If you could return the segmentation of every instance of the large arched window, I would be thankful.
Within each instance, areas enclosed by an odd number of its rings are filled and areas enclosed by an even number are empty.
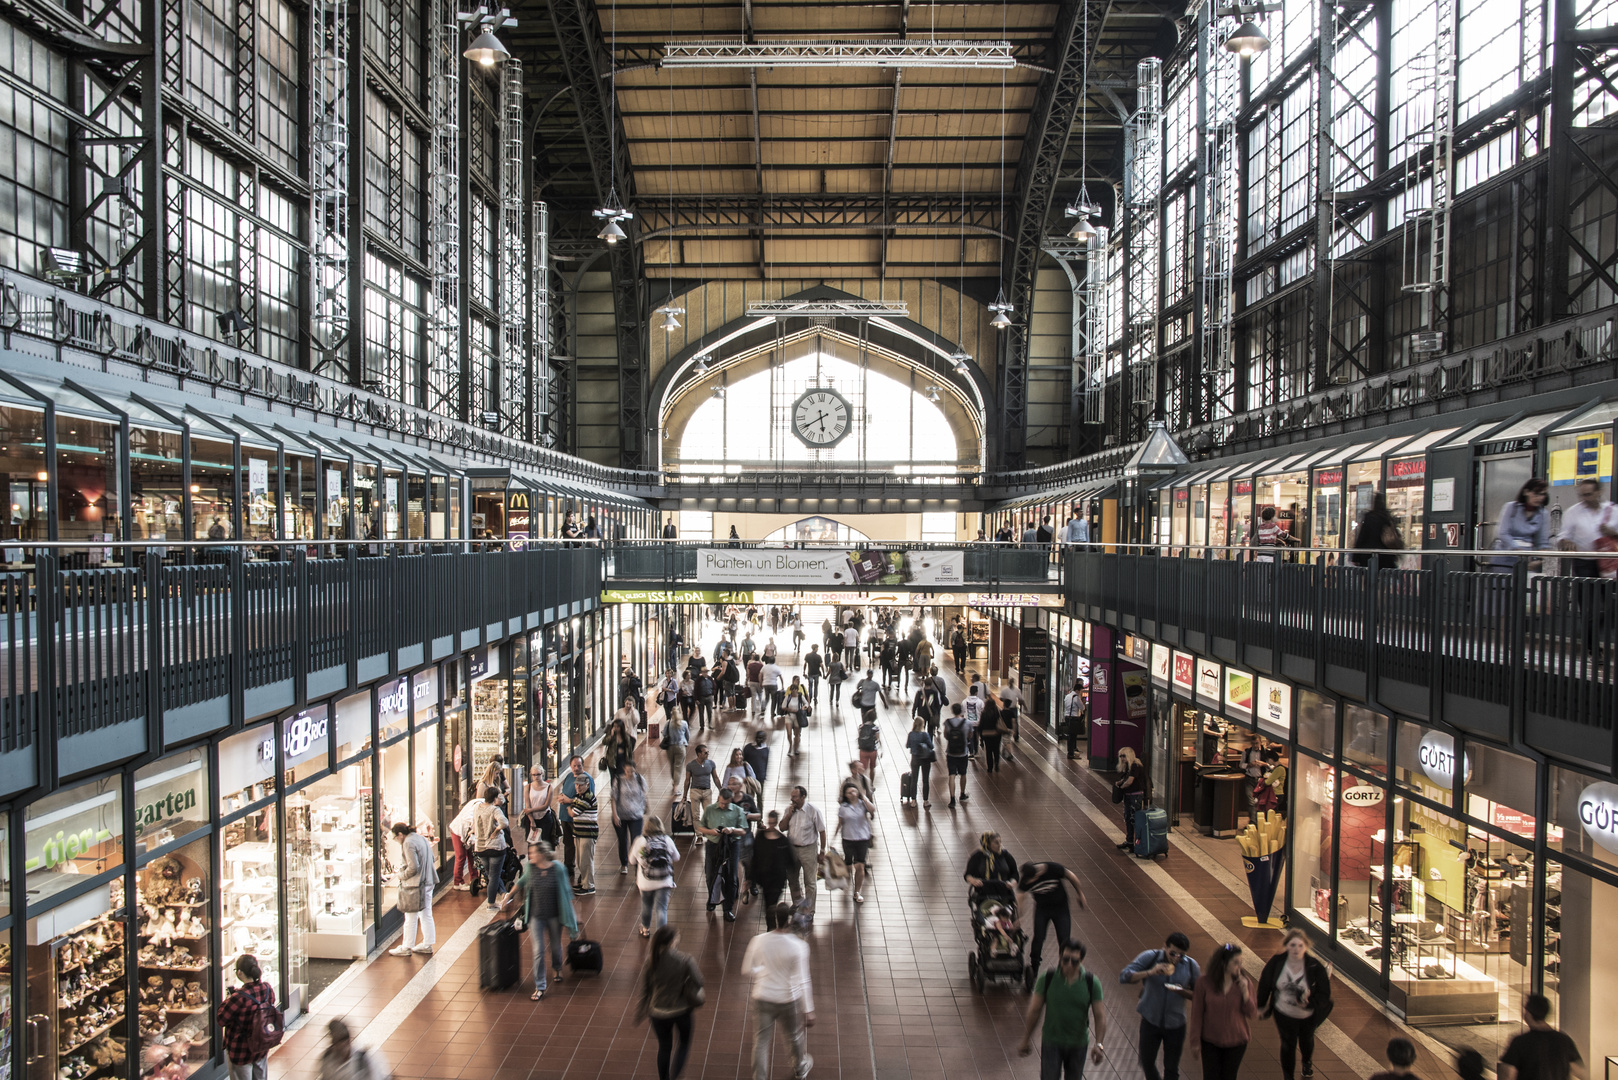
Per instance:
[[[810,543],[843,545],[868,543],[870,539],[867,535],[841,522],[821,516],[810,516],[786,525],[763,538],[765,543]]]
[[[923,372],[909,371],[909,382],[900,379],[908,370],[897,365],[884,370],[856,363],[813,347],[806,354],[750,373],[723,386],[723,396],[707,389],[720,383],[714,377],[698,384],[690,393],[713,395],[695,407],[680,433],[669,463],[685,470],[740,469],[798,464],[846,464],[916,473],[955,472],[961,465],[956,433],[940,404],[942,393]],[[848,435],[830,449],[812,448],[792,433],[792,406],[808,389],[832,387],[850,404],[852,415]]]

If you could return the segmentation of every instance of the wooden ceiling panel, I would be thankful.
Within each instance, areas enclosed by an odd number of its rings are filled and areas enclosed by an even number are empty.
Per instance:
[[[963,144],[955,140],[946,140],[947,157],[954,159],[953,173],[958,177],[963,163],[967,166],[998,167],[1001,163],[1001,143],[997,140],[976,141]],[[894,158],[896,166],[931,166],[937,168],[938,161],[945,155],[935,140],[900,138],[895,147]],[[1020,141],[1008,139],[1005,144],[1008,149],[1009,164],[1014,165],[1016,149],[1020,148]],[[943,171],[950,171],[949,166],[944,166]]]
[[[777,140],[764,142],[761,149],[766,168],[778,166],[797,167],[805,166],[880,165],[885,163],[887,145],[885,139],[858,140],[846,139],[829,139],[816,141],[792,142]]]
[[[815,189],[838,194],[868,194],[882,191],[884,174],[883,169],[879,167],[868,169],[826,170]]]
[[[731,167],[753,169],[755,156],[751,140],[675,143],[672,149],[672,163],[678,166],[701,165],[711,168]],[[661,140],[633,144],[631,153],[637,172],[637,186],[643,176],[650,180],[650,172],[666,171],[671,162],[671,145]],[[690,189],[695,190],[696,179],[694,175],[689,180]]]
[[[823,143],[844,140],[868,140],[879,139],[885,143],[888,137],[889,118],[887,114],[870,113],[845,116],[797,115],[768,114],[760,116],[760,134],[765,141],[774,140]]]
[[[893,190],[897,192],[947,192],[960,190],[963,182],[962,169],[956,168],[913,168],[895,169],[893,175]],[[992,192],[1000,189],[1002,170],[997,168],[969,168],[965,170],[965,187],[968,192]],[[1015,165],[1014,160],[1004,171],[1006,183],[1010,184]]]

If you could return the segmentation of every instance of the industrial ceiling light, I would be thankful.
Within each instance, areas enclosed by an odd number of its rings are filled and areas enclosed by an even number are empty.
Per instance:
[[[664,320],[660,325],[663,330],[670,333],[680,328],[681,324],[675,316],[686,313],[684,307],[670,306],[665,306],[656,309],[656,313],[664,315]]]
[[[216,319],[219,330],[222,335],[234,335],[246,332],[251,328],[252,323],[242,311],[236,308],[232,308],[218,314]]]
[[[963,349],[958,349],[951,355],[950,359],[955,369],[959,374],[966,375],[970,373],[972,356]]]
[[[790,40],[754,43],[739,41],[666,42],[660,62],[661,67],[707,68],[852,67],[900,68],[905,67],[1007,69],[1017,65],[1010,41],[915,40],[839,41]]]
[[[89,276],[91,272],[88,258],[84,252],[66,248],[46,247],[43,254],[43,275],[49,280],[60,282],[75,282]]]
[[[1267,50],[1271,43],[1267,36],[1252,20],[1247,20],[1224,41],[1224,49],[1246,59],[1250,59]]]
[[[1070,229],[1068,235],[1071,239],[1087,244],[1097,235],[1095,228],[1088,218],[1084,216],[1078,216]]]
[[[474,34],[472,42],[463,52],[463,57],[487,68],[511,58],[511,52],[497,36],[496,32],[501,29],[518,25],[517,20],[511,18],[510,9],[502,8],[497,11],[480,5],[474,12],[457,14],[457,20],[470,28]]]
[[[593,211],[592,216],[604,222],[602,229],[597,233],[597,238],[603,240],[610,246],[627,237],[626,233],[619,223],[631,219],[633,214],[622,207],[614,186],[610,192],[606,207]]]
[[[1004,299],[1003,288],[997,292],[997,300],[988,306],[989,310],[995,313],[995,317],[991,320],[991,324],[995,329],[1003,331],[1011,327],[1012,323],[1009,317],[1015,307]]]
[[[695,359],[694,368],[694,372],[699,375],[706,374],[710,368],[707,355],[698,355]]]
[[[716,399],[724,399],[726,395],[725,387],[718,385],[711,386],[712,393],[712,397]]]
[[[934,403],[941,402],[939,387],[935,385],[928,385],[925,390],[928,400]]]

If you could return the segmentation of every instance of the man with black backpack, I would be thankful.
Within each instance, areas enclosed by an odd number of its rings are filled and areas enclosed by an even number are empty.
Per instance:
[[[236,960],[235,970],[242,984],[231,992],[219,1009],[218,1017],[228,1058],[230,1080],[267,1080],[267,1055],[270,1049],[280,1043],[284,1027],[284,1015],[275,1005],[275,990],[263,979],[259,961],[252,954],[244,954]]]
[[[970,728],[961,703],[951,705],[951,716],[942,724],[950,799],[949,806],[953,809],[957,804],[957,786],[959,789],[959,801],[967,801],[966,778],[969,756],[968,737]]]
[[[936,735],[944,702],[937,684],[929,678],[919,682],[913,704],[913,716],[923,720],[929,734]]]
[[[711,669],[703,667],[695,678],[695,693],[699,723],[699,731],[704,730],[709,722],[714,720],[714,698],[717,691],[717,681]]]

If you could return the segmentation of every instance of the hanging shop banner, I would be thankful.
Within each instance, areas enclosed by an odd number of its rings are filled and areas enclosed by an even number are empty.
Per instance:
[[[1029,607],[1060,608],[1063,604],[1062,595],[1055,593],[966,593],[968,606],[981,607]]]
[[[1193,655],[1175,650],[1173,654],[1171,678],[1173,687],[1187,695],[1193,694],[1194,689],[1196,666],[1196,659]]]
[[[651,603],[674,604],[709,603],[746,604],[769,602],[757,599],[761,595],[750,591],[729,591],[706,589],[653,590],[626,589],[605,589],[601,594],[601,602],[605,604],[636,604]]]
[[[1153,643],[1151,647],[1151,675],[1154,682],[1165,687],[1169,685],[1172,656],[1172,650],[1167,647]]]
[[[1257,695],[1255,717],[1261,726],[1283,737],[1290,736],[1292,726],[1291,715],[1292,691],[1290,686],[1281,682],[1261,677],[1257,681]]]
[[[1254,701],[1254,679],[1253,674],[1226,667],[1225,672],[1225,688],[1224,701],[1227,710],[1247,716],[1252,716]]]
[[[1221,707],[1222,697],[1222,669],[1220,664],[1214,661],[1198,658],[1196,665],[1196,696],[1211,708],[1217,709]]]
[[[721,547],[697,549],[697,581],[702,584],[766,584],[822,586],[887,586],[920,585],[960,588],[964,585],[964,551],[890,551],[875,547],[856,550],[754,549]]]

